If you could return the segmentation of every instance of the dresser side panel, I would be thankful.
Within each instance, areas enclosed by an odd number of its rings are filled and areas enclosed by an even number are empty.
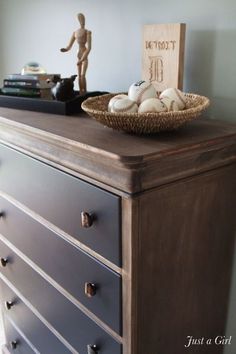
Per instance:
[[[221,354],[224,346],[214,344],[215,337],[224,335],[232,268],[233,253],[236,230],[235,212],[236,208],[236,164],[172,184],[143,194],[140,199],[138,258],[137,266],[138,280],[137,306],[138,310],[137,354],[181,354],[185,353],[212,354]],[[212,338],[213,344],[193,345],[189,348],[184,347],[188,344],[187,335],[199,339]]]

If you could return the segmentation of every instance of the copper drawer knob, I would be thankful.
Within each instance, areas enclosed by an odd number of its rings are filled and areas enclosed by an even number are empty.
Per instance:
[[[11,341],[10,344],[11,349],[16,349],[19,343],[17,342],[19,341]]]
[[[6,301],[5,303],[5,307],[8,311],[9,310],[13,307],[14,303],[15,302],[10,301]]]
[[[87,353],[90,354],[98,354],[98,347],[95,345],[87,345]]]
[[[92,226],[94,219],[93,215],[83,211],[82,213],[81,211],[81,224],[83,228],[88,228]]]
[[[1,265],[2,267],[6,267],[7,263],[9,262],[7,258],[2,258],[0,259]]]
[[[85,285],[85,295],[86,293],[87,297],[91,297],[90,298],[96,295],[97,288],[95,284],[86,282]]]

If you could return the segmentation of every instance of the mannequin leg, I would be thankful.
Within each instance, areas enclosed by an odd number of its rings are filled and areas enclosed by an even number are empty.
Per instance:
[[[80,78],[79,81],[80,79],[81,94],[83,94],[87,92],[86,77],[83,75],[82,74]]]
[[[79,73],[79,80],[80,94],[85,94],[87,91],[86,74],[87,69],[88,65],[88,60],[85,60],[81,65],[81,69]]]

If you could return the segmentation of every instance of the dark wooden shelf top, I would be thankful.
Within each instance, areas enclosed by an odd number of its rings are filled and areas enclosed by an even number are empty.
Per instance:
[[[199,119],[191,122],[177,131],[146,136],[138,136],[119,132],[103,126],[85,114],[81,114],[77,116],[67,116],[53,115],[44,113],[0,108],[0,138],[2,142],[12,146],[16,146],[25,151],[58,164],[128,193],[136,193],[176,179],[184,177],[192,174],[192,168],[198,168],[200,172],[231,163],[236,160],[236,124],[206,119]]]

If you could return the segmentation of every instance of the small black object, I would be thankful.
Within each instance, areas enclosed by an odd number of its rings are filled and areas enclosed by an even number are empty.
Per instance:
[[[81,214],[81,226],[84,228],[88,228],[92,226],[94,220],[94,216],[91,214],[90,214],[87,212],[82,211]]]
[[[96,295],[97,290],[97,286],[95,284],[86,282],[85,285],[85,295],[90,298]]]
[[[10,310],[14,304],[14,302],[10,301],[6,301],[5,304],[5,308],[8,310]]]
[[[98,354],[98,347],[95,345],[89,345],[88,344],[87,349],[88,354]]]
[[[51,81],[56,84],[53,86],[51,90],[53,98],[60,101],[66,101],[75,97],[74,85],[74,81],[77,75],[73,75],[69,78],[61,78],[58,76],[54,76],[54,77]]]
[[[0,259],[1,265],[2,267],[6,267],[7,263],[9,262],[7,258],[2,258]]]
[[[18,345],[18,341],[14,340],[16,341],[11,341],[10,343],[11,349],[16,349]]]

